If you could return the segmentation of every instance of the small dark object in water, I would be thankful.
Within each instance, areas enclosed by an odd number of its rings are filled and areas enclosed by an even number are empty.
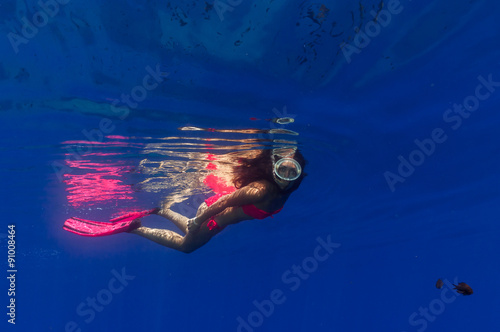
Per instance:
[[[440,279],[438,279],[436,283],[436,288],[440,289],[442,288],[444,284],[442,280]]]
[[[465,295],[469,295],[473,294],[473,291],[471,287],[465,283],[463,282],[461,282],[457,285],[453,284],[454,287],[455,285],[454,289],[456,289],[458,293]]]

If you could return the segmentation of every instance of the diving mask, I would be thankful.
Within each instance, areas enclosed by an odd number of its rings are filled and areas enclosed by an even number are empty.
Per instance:
[[[299,163],[293,158],[286,157],[278,160],[274,165],[274,172],[275,176],[282,180],[289,181],[293,181],[299,178],[301,174],[302,169]]]

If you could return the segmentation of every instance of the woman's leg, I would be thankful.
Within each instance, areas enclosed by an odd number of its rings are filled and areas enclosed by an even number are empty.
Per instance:
[[[171,248],[186,253],[190,253],[207,243],[215,234],[219,233],[221,229],[215,230],[209,230],[205,223],[199,230],[193,233],[189,232],[184,236],[182,236],[170,230],[149,228],[141,226],[129,232],[139,235],[155,242],[166,247]]]
[[[171,221],[185,234],[187,233],[187,222],[190,219],[178,213],[173,211],[166,207],[164,207],[156,213],[159,215]],[[200,206],[197,211],[196,216],[200,215],[207,207],[206,203],[205,202],[200,205]]]
[[[179,251],[183,251],[183,247],[184,237],[172,231],[163,229],[158,229],[145,227],[141,226],[129,232],[131,233],[139,235],[153,241],[166,247],[174,249]]]
[[[189,219],[186,217],[178,213],[173,211],[168,208],[163,208],[157,212],[157,215],[159,215],[171,221],[185,234],[187,233],[187,223]]]

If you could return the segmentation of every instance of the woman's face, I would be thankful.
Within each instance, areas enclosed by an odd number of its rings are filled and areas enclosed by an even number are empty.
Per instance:
[[[274,169],[279,173],[279,178],[288,182],[288,181],[284,179],[291,179],[289,180],[296,179],[300,174],[297,168],[298,163],[293,159],[289,158],[285,158],[279,161],[281,161],[281,162],[278,168],[278,170]]]
[[[293,181],[287,181],[279,178],[275,176],[274,179],[276,183],[277,183],[280,188],[280,189],[284,190],[288,188],[293,184]]]
[[[280,152],[275,154],[275,150],[273,150],[273,176],[275,183],[279,186],[281,190],[285,190],[290,188],[293,184],[294,180],[300,177],[301,171],[301,167],[299,163],[294,159],[295,155],[295,149],[282,149]]]
[[[279,167],[279,171],[277,171],[276,167],[273,171],[273,177],[275,181],[282,190],[286,190],[287,189],[292,185],[294,181],[289,181],[282,178],[293,178],[297,176],[297,169],[296,169],[291,161],[285,159],[280,165]],[[279,172],[279,176],[278,177],[277,172]]]

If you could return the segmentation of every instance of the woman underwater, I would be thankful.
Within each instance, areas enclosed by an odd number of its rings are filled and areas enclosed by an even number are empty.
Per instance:
[[[215,235],[229,225],[235,224],[245,220],[262,219],[274,215],[280,211],[292,192],[297,190],[305,175],[304,170],[306,162],[300,151],[294,148],[271,149],[262,150],[255,158],[242,158],[238,166],[234,167],[234,175],[232,181],[236,189],[233,193],[224,195],[218,194],[206,200],[200,205],[194,218],[190,219],[167,208],[157,209],[155,213],[173,222],[185,235],[183,236],[170,230],[149,228],[142,226],[139,219],[135,220],[133,229],[128,231],[146,238],[167,247],[186,253],[191,253],[205,244]]]

